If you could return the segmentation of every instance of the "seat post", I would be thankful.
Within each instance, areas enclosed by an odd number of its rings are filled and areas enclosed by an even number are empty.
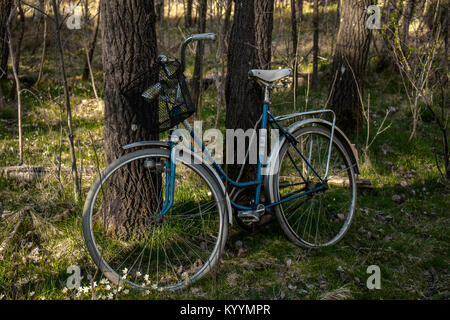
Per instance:
[[[264,86],[264,103],[268,105],[270,105],[271,104],[270,99],[270,85],[265,83]]]

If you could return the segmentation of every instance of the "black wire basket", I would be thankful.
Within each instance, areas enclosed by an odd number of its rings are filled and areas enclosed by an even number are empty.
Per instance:
[[[136,120],[147,130],[153,133],[157,133],[166,131],[172,128],[195,113],[195,106],[192,102],[184,74],[179,61],[175,60],[165,63],[158,63],[151,69],[143,73],[132,81],[122,89],[122,94],[129,100],[135,114]],[[149,108],[148,110],[142,108]]]

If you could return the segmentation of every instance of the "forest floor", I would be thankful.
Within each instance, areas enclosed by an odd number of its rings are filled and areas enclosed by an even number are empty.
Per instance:
[[[185,291],[173,293],[159,292],[115,292],[113,297],[120,299],[396,299],[450,299],[450,277],[449,260],[450,190],[436,166],[435,155],[439,146],[439,133],[429,114],[422,112],[416,136],[409,141],[412,124],[409,106],[399,76],[392,70],[377,72],[372,58],[367,75],[366,95],[370,100],[370,140],[374,135],[388,109],[392,110],[386,122],[391,126],[378,136],[365,154],[367,123],[357,135],[350,137],[359,151],[360,178],[371,179],[374,189],[358,190],[358,204],[353,224],[344,239],[335,246],[318,250],[305,250],[290,243],[276,222],[252,234],[248,234],[232,226],[223,259],[218,272],[199,281]],[[0,253],[0,299],[90,299],[93,293],[65,290],[68,266],[75,265],[81,267],[82,285],[89,286],[85,273],[93,267],[84,245],[81,229],[82,205],[93,177],[83,175],[82,198],[79,202],[73,200],[70,174],[63,171],[60,180],[55,173],[31,181],[0,175],[0,242],[7,245]],[[58,69],[54,50],[48,50],[43,81],[36,87],[29,87],[23,93],[25,111],[23,119],[25,164],[57,168],[61,149],[61,165],[70,165],[66,131],[65,114],[60,112],[62,88],[58,80]],[[102,155],[103,129],[103,106],[101,100],[94,99],[90,81],[81,81],[80,70],[84,63],[83,50],[76,45],[77,34],[67,45],[66,51],[69,68],[78,166],[97,166],[96,155]],[[3,82],[1,86],[7,104],[0,111],[0,167],[16,165],[18,161],[16,103],[7,98],[12,82]],[[322,75],[319,85],[309,88],[305,82],[299,87],[296,110],[311,110],[320,108],[327,98],[329,80]],[[28,30],[25,37],[21,74],[37,74],[40,56],[36,50],[32,30]],[[205,121],[203,128],[213,127],[216,116],[216,89],[212,86],[203,93],[201,119]],[[276,115],[293,111],[293,94],[291,89],[275,92],[272,110]],[[370,290],[366,284],[368,278],[367,267],[377,265],[381,270],[381,288]],[[94,58],[95,79],[100,96],[102,83],[101,60],[98,52]],[[330,70],[330,55],[324,44],[320,66],[321,75]],[[207,50],[206,64],[213,70],[215,51]],[[96,294],[105,296],[114,290],[100,283]],[[311,40],[305,27],[303,55],[310,49]],[[283,64],[282,54],[274,52],[275,67]],[[304,62],[301,72],[310,73],[310,63]],[[219,126],[223,130],[225,113],[222,109]],[[280,52],[284,40],[274,38]],[[279,20],[275,20],[274,26],[283,27]],[[167,47],[160,43],[160,51]],[[177,55],[177,48],[170,52]],[[105,162],[100,158],[100,167]]]

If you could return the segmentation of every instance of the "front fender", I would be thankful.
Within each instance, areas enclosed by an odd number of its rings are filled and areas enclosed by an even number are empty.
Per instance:
[[[131,148],[142,147],[146,147],[151,146],[161,148],[169,148],[169,142],[165,141],[154,140],[150,140],[148,141],[141,141],[128,144],[121,147],[122,149],[126,150]]]

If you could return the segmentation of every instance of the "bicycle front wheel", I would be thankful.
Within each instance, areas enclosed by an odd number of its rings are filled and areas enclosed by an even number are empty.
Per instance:
[[[353,165],[342,142],[334,135],[331,152],[328,173],[326,180],[328,188],[317,191],[312,191],[322,184],[318,176],[325,177],[330,139],[330,131],[320,127],[303,127],[292,133],[297,142],[295,148],[293,143],[286,141],[281,148],[279,156],[280,165],[279,172],[274,176],[272,194],[274,203],[289,198],[292,199],[275,206],[275,211],[281,227],[290,240],[296,244],[308,248],[314,248],[332,245],[341,240],[347,231],[353,218],[356,202],[356,180]],[[313,168],[309,167],[298,151],[302,153]],[[305,192],[304,196],[294,197]]]
[[[83,221],[83,231],[86,245],[93,260],[103,274],[113,283],[139,289],[178,290],[205,276],[218,262],[226,240],[228,224],[226,210],[225,195],[213,174],[202,164],[197,164],[177,159],[173,197],[173,204],[160,220],[158,216],[166,202],[167,194],[166,176],[171,171],[166,164],[169,160],[170,150],[162,149],[145,149],[128,154],[112,162],[101,174],[92,186],[85,203]]]

